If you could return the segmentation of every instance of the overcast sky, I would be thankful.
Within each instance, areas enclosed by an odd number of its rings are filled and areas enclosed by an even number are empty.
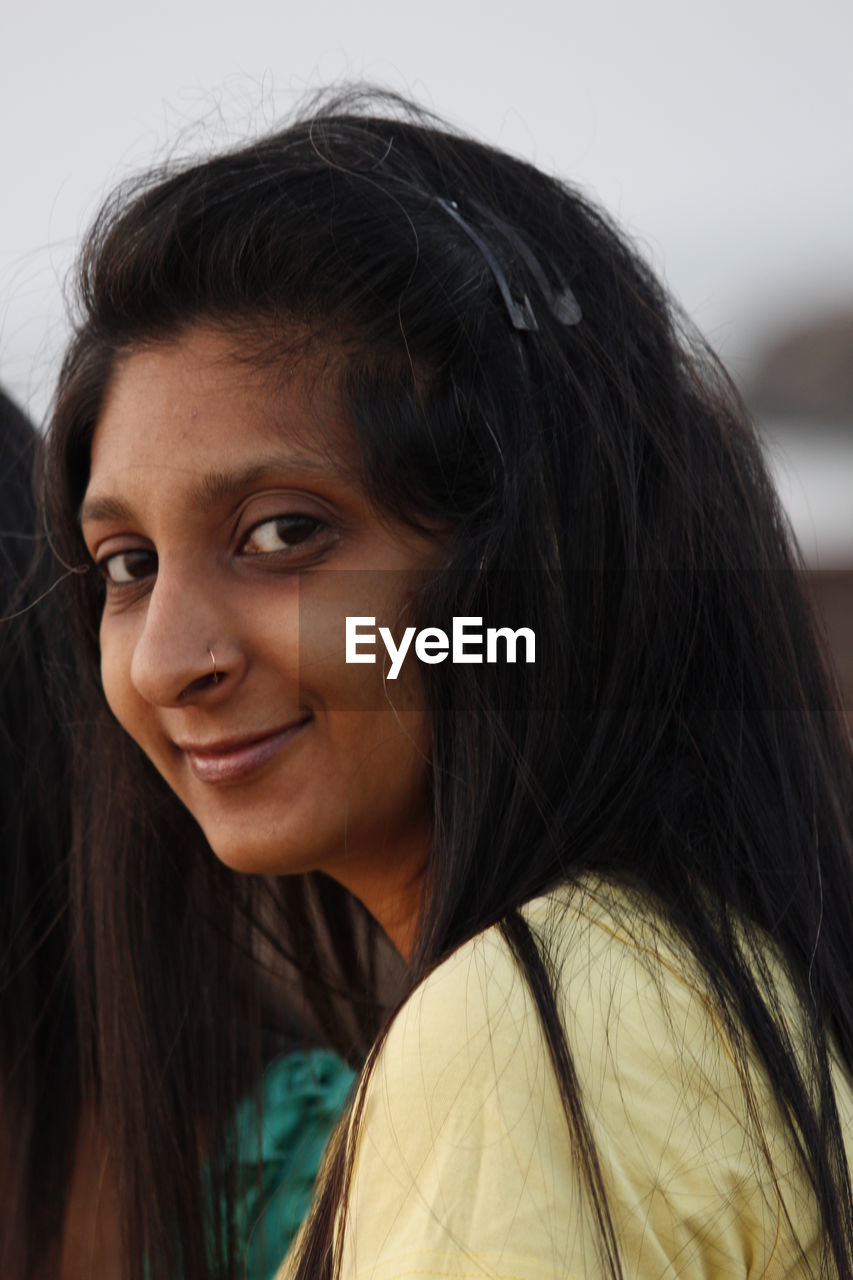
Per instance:
[[[66,333],[61,288],[82,230],[115,180],[170,153],[233,140],[270,123],[313,87],[361,77],[407,92],[469,130],[579,183],[595,194],[633,235],[739,379],[773,330],[853,300],[853,167],[851,163],[853,7],[849,0],[812,0],[810,4],[760,0],[560,0],[435,0],[420,6],[389,0],[294,5],[287,0],[178,0],[131,6],[98,0],[35,0],[7,8],[0,33],[0,108],[3,186],[0,219],[0,381],[37,419],[43,415]],[[836,452],[824,465],[810,452],[804,465],[834,481],[840,503],[812,475],[800,525],[832,524],[821,545],[853,549],[853,502],[844,503],[844,475],[853,494],[853,431],[846,461]]]

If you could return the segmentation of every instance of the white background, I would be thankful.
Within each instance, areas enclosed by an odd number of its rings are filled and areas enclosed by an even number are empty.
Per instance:
[[[361,77],[409,93],[468,130],[587,187],[619,218],[741,381],[773,334],[827,310],[853,304],[853,5],[847,0],[679,0],[456,0],[413,5],[400,0],[298,4],[287,0],[161,0],[142,6],[89,0],[5,1],[0,38],[0,175],[0,381],[37,420],[43,417],[66,331],[61,290],[82,230],[115,180],[166,155],[230,141],[270,124],[310,88]],[[785,497],[806,551],[825,565],[853,561],[853,430],[831,441],[807,424],[774,455]]]

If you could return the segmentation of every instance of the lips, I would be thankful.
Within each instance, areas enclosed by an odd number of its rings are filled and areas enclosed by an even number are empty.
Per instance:
[[[200,781],[210,784],[223,784],[243,780],[285,748],[312,719],[309,715],[300,720],[260,735],[205,744],[181,743],[177,744],[184,752],[192,772]]]

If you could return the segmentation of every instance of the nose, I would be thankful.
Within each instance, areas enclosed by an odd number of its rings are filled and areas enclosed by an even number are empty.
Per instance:
[[[221,591],[200,577],[171,574],[161,566],[148,598],[144,624],[134,646],[129,677],[137,692],[150,704],[158,706],[179,706],[197,699],[209,700],[225,695],[241,677],[245,661],[241,646],[231,632]]]

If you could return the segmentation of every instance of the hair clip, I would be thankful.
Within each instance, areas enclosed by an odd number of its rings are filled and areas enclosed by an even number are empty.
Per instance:
[[[472,201],[473,205],[487,216],[512,244],[533,276],[552,313],[561,324],[569,326],[579,323],[582,317],[581,309],[573,292],[555,269],[560,287],[556,292],[551,286],[536,256],[516,231],[484,207]],[[539,326],[528,296],[524,294],[520,302],[513,298],[506,276],[495,254],[488,243],[460,214],[456,202],[437,197],[436,201],[455,221],[481,252],[497,284],[513,326],[518,330],[537,331]]]

